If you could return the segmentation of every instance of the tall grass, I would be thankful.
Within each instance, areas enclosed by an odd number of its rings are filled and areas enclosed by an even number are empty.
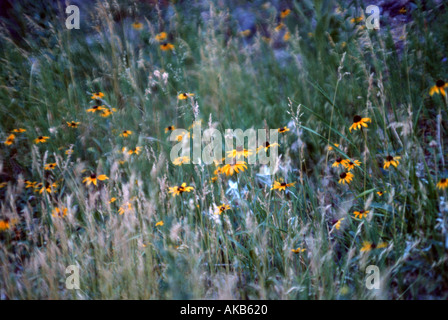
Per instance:
[[[447,102],[441,94],[428,96],[437,79],[447,80],[446,46],[448,33],[446,5],[433,1],[407,5],[407,22],[398,26],[389,18],[379,31],[366,30],[363,22],[351,23],[350,18],[359,17],[366,5],[358,1],[290,1],[283,8],[257,1],[250,6],[237,1],[183,2],[158,6],[144,3],[105,0],[81,8],[81,30],[65,29],[65,7],[54,8],[16,3],[12,20],[4,20],[1,35],[0,137],[5,141],[13,129],[24,128],[27,132],[17,133],[13,145],[0,145],[1,198],[0,220],[14,222],[0,233],[0,298],[5,299],[446,299],[448,295],[447,251],[448,247],[446,190],[435,187],[447,174]],[[287,125],[291,130],[281,137],[275,176],[265,176],[261,165],[250,165],[246,171],[231,176],[219,175],[217,182],[210,182],[216,166],[200,164],[173,165],[168,157],[173,143],[164,129],[169,126],[187,128],[202,118],[202,128],[235,129],[279,128]],[[355,178],[349,185],[337,183],[342,170],[331,166],[338,157],[360,160],[362,164],[353,170]],[[90,94],[100,91],[105,94],[102,104],[118,110],[108,118],[85,111],[95,104]],[[66,267],[73,264],[80,268],[80,290],[66,290]],[[366,266],[377,265],[381,273],[381,289],[366,289]],[[242,23],[235,18],[236,6],[244,7],[248,19],[253,15],[256,21],[250,35],[244,36]],[[26,188],[25,180],[38,183],[57,182],[55,194]],[[155,36],[165,30],[175,51],[161,51]],[[349,131],[355,115],[372,118],[366,129]],[[174,198],[167,189],[185,182],[195,189]],[[92,173],[105,174],[110,179],[88,186],[81,181]],[[297,182],[288,192],[271,190],[274,181]],[[398,167],[383,168],[388,155],[401,157]],[[386,243],[385,247],[362,251],[366,241],[372,244]],[[52,216],[56,208],[68,208],[66,217]],[[131,149],[142,146],[141,154],[124,154],[122,148]],[[216,207],[228,203],[232,208],[216,216]],[[291,15],[279,20],[280,9],[291,8]],[[354,218],[354,211],[369,210],[366,218]],[[195,93],[192,99],[178,100],[178,93]],[[35,137],[50,136],[46,143],[34,144]],[[80,121],[79,128],[68,128],[66,121]],[[45,163],[57,163],[53,171],[44,170]],[[136,20],[144,25],[140,31],[131,26]],[[118,136],[125,129],[134,133],[126,138]],[[299,254],[290,251],[299,247],[307,249]],[[285,26],[279,31],[274,30],[281,21]],[[287,30],[291,36],[286,42],[283,37]]]

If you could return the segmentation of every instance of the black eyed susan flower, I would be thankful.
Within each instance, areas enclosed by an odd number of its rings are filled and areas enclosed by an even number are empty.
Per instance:
[[[131,149],[128,151],[127,152],[129,155],[136,154],[138,155],[138,153],[139,155],[142,149],[142,147],[137,146],[133,149]],[[123,152],[126,152],[126,149],[127,148],[123,148]]]
[[[227,157],[232,158],[248,157],[249,155],[253,154],[253,151],[251,150],[244,149],[243,147],[239,146],[237,148],[230,151],[227,151]]]
[[[340,178],[338,182],[338,183],[343,184],[347,183],[348,185],[353,180],[354,176],[351,172],[344,172],[340,174]]]
[[[162,221],[158,221],[155,226],[158,227],[159,226],[163,226],[164,224],[165,223],[161,220]]]
[[[98,181],[103,181],[109,179],[106,175],[102,174],[102,175],[91,174],[90,176],[84,178],[82,182],[85,183],[86,183],[87,186],[91,184],[92,182],[96,187]]]
[[[371,119],[369,118],[362,118],[361,116],[357,115],[355,115],[353,119],[353,123],[349,129],[350,131],[355,130],[361,129],[362,127],[366,127],[367,129],[367,122],[371,122]]]
[[[93,93],[91,97],[92,100],[99,99],[103,98],[104,96],[105,95],[101,92],[95,92],[97,93]]]
[[[346,160],[344,160],[340,157],[338,157],[332,165],[332,167],[339,167],[341,165],[345,167],[346,166],[345,164]]]
[[[180,135],[179,134],[176,138],[176,140],[179,142],[183,140],[185,138],[189,139],[190,137],[190,132],[187,132],[187,133]]]
[[[43,192],[52,193],[56,192],[55,188],[56,189],[58,185],[57,183],[50,183],[48,182],[44,184],[40,183],[35,186],[35,189],[37,192],[38,190],[41,195]]]
[[[343,164],[347,169],[349,171],[353,170],[355,167],[356,166],[360,166],[361,164],[362,163],[358,160],[353,160],[353,161],[349,159],[346,159],[344,163]]]
[[[397,167],[401,158],[402,157],[396,156],[394,157],[389,155],[389,156],[386,157],[383,168],[386,169],[388,169],[391,165],[395,167]]]
[[[160,45],[160,49],[163,51],[169,51],[174,49],[174,45],[170,43],[164,43]]]
[[[230,209],[230,205],[222,204],[223,205],[219,206],[215,212],[215,214],[220,215],[225,211]]]
[[[354,214],[355,218],[362,219],[366,217],[367,217],[367,216],[370,211],[368,210],[362,210],[358,211],[354,211]]]
[[[20,128],[16,128],[18,129],[13,129],[12,132],[17,133],[21,133],[26,132],[26,129]]]
[[[291,37],[291,33],[288,31],[283,35],[283,39],[285,42],[289,41],[290,37]]]
[[[378,249],[387,247],[387,243],[383,242],[382,242],[377,245],[368,241],[364,241],[363,244],[363,245],[360,251],[363,252],[368,252],[374,249]]]
[[[102,110],[101,117],[105,117],[104,118],[108,117],[113,114],[113,113],[117,111],[117,109],[115,108],[103,108]]]
[[[222,173],[222,168],[221,168],[218,166],[214,172],[214,176],[215,174],[216,176],[222,174],[223,172]]]
[[[260,150],[264,149],[266,153],[268,149],[272,147],[279,146],[279,144],[277,143],[270,144],[267,140],[266,142],[264,142],[261,146],[257,148],[257,154]]]
[[[132,27],[136,30],[142,30],[143,26],[143,24],[139,22],[134,22],[132,25]]]
[[[129,202],[126,203],[121,206],[120,207],[118,211],[119,215],[123,215],[126,212],[132,211],[132,204]]]
[[[286,127],[282,127],[276,130],[280,133],[284,133],[290,131],[290,130],[289,128],[285,126]]]
[[[116,197],[112,197],[111,199],[110,197],[109,203],[113,203],[118,199]]]
[[[301,248],[299,247],[295,249],[291,249],[291,252],[298,254],[298,253],[302,253],[306,251],[306,248]]]
[[[34,140],[35,144],[43,143],[47,142],[48,139],[51,139],[47,136],[40,136],[38,137]]]
[[[25,188],[34,188],[37,183],[38,182],[36,182],[25,180]]]
[[[182,156],[184,157],[179,157],[174,160],[173,163],[175,165],[179,166],[185,163],[185,164],[189,164],[190,162],[190,158],[187,156]]]
[[[105,109],[105,106],[104,105],[100,106],[98,105],[97,105],[93,106],[93,107],[86,110],[87,112],[94,113],[97,111],[101,111]]]
[[[398,12],[400,13],[398,14],[404,14],[408,11],[407,10],[405,7],[401,7],[403,8],[400,8]]]
[[[132,131],[128,130],[124,130],[119,136],[127,138],[125,137],[127,137],[132,134]]]
[[[69,121],[71,122],[67,122],[68,127],[73,128],[77,128],[80,123],[81,122]]]
[[[49,164],[45,164],[44,169],[45,170],[49,170],[47,171],[54,170],[56,167],[56,163],[47,163]]]
[[[10,134],[4,142],[5,145],[9,145],[8,146],[13,144],[15,140],[16,136],[14,134]]]
[[[336,143],[334,143],[332,147],[332,145],[330,145],[328,146],[328,150],[332,151],[333,150],[333,146],[338,148],[339,148],[340,145]]]
[[[212,183],[216,182],[218,178],[219,177],[215,176],[211,178],[210,181]]]
[[[42,188],[43,184],[41,183],[36,183],[35,185],[34,183],[33,189],[34,187],[34,192],[37,192]]]
[[[284,23],[280,23],[275,27],[275,31],[277,31],[277,32],[281,30],[285,27],[285,24]]]
[[[177,128],[174,126],[169,126],[165,128],[165,133],[167,133],[167,132],[175,130]]]
[[[227,176],[232,175],[235,173],[239,173],[239,171],[244,172],[245,169],[247,169],[247,166],[245,161],[232,161],[234,162],[225,165],[220,169],[222,173],[225,173],[226,175]]]
[[[445,97],[446,95],[445,88],[447,88],[448,87],[448,83],[446,83],[442,80],[438,79],[440,80],[437,80],[435,85],[434,86],[430,88],[430,92],[428,93],[432,96],[435,93],[440,94]]]
[[[182,185],[181,186],[169,187],[169,193],[172,193],[173,197],[177,195],[180,195],[185,192],[191,192],[194,188],[190,186],[187,186],[186,183],[182,183]]]
[[[386,191],[379,191],[378,190],[377,195],[381,197],[381,195],[382,197],[385,192],[386,194]]]
[[[245,37],[246,37],[250,36],[251,32],[251,30],[249,29],[247,29],[239,32],[240,36]]]
[[[334,225],[334,226],[336,230],[340,230],[341,225],[343,220],[345,220],[345,218],[340,218],[342,219],[337,220],[335,224]]]
[[[53,209],[52,213],[52,217],[57,218],[62,218],[68,215],[68,209],[66,208],[61,208],[57,207]]]
[[[155,36],[155,39],[159,42],[165,41],[166,40],[168,35],[167,34],[166,32],[161,32]]]
[[[195,95],[192,93],[182,93],[178,95],[178,100],[184,100],[190,97],[192,97]]]
[[[4,231],[9,230],[16,224],[17,224],[18,220],[16,219],[12,219],[7,218],[0,220],[0,231]]]
[[[283,9],[280,14],[280,16],[282,19],[288,16],[291,12],[291,10],[289,9]]]
[[[278,181],[274,181],[274,183],[271,189],[272,190],[276,190],[283,191],[281,190],[285,191],[287,187],[291,187],[294,186],[296,182],[290,183],[280,182]]]
[[[7,186],[7,182],[1,182],[0,185],[0,189],[1,189]]]
[[[362,21],[363,20],[363,16],[358,17],[352,18],[350,20],[351,23],[357,23]]]
[[[446,189],[448,186],[448,179],[444,178],[442,178],[437,184],[436,186],[437,188],[443,190],[441,189]]]

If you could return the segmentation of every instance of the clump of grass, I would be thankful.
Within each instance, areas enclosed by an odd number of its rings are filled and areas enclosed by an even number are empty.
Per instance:
[[[230,5],[179,3],[166,7],[110,1],[100,1],[82,9],[82,30],[65,30],[60,8],[32,7],[43,12],[38,18],[19,5],[15,9],[16,26],[26,26],[27,32],[13,28],[7,19],[1,33],[0,136],[3,142],[0,147],[0,298],[5,299],[436,299],[447,299],[448,277],[446,267],[448,209],[446,201],[447,99],[443,93],[447,79],[445,28],[427,28],[447,20],[445,7],[411,8],[400,13],[412,21],[397,38],[398,29],[388,20],[380,31],[365,30],[359,7],[354,10],[343,1],[333,1],[325,8],[317,1],[291,2],[287,9],[268,5],[244,9],[254,20],[253,28],[244,31]],[[243,166],[238,174],[212,165],[170,162],[169,155],[173,143],[169,138],[172,128],[187,128],[201,119],[203,128],[234,129],[283,128],[275,171],[271,177],[260,164]],[[80,290],[67,290],[65,270],[70,264],[80,267]],[[366,289],[366,266],[377,265],[381,273],[380,290]]]

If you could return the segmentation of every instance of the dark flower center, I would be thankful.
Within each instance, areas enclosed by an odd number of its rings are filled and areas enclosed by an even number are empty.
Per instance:
[[[336,162],[339,163],[343,160],[339,157],[339,158],[336,159]]]
[[[448,180],[444,178],[442,179],[441,180],[441,181],[439,182],[444,183]]]
[[[171,131],[172,130],[172,126],[167,127],[168,130]]]
[[[439,79],[439,80],[436,81],[436,86],[440,88],[444,86],[445,84],[445,82],[444,81]]]
[[[358,211],[361,213],[359,214],[363,214],[365,211],[363,210]]]
[[[96,179],[96,175],[95,174],[91,174],[90,178],[92,179]]]
[[[354,164],[354,163],[350,161],[349,164],[349,165],[353,166]]]
[[[284,181],[283,183],[281,183],[282,188],[283,187],[287,185]]]
[[[372,244],[371,247],[373,249],[377,248],[376,247],[376,244]]]
[[[221,206],[220,208],[220,212],[226,211],[225,210],[225,206]]]
[[[267,148],[270,146],[270,143],[267,141],[262,145]]]
[[[39,136],[38,139],[39,140],[43,139],[43,137],[41,136]]]
[[[348,175],[344,172],[340,174],[340,178],[343,179]]]
[[[387,156],[386,160],[388,161],[392,161],[393,159],[393,157],[389,155],[390,156]]]
[[[362,119],[362,117],[358,115],[355,115],[353,119],[353,122],[356,123],[361,121]]]

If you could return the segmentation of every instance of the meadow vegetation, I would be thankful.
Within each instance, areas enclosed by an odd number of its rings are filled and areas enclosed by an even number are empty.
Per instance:
[[[65,4],[45,5],[16,1],[1,22],[0,49],[0,299],[448,299],[448,243],[447,162],[448,138],[447,75],[448,13],[442,1],[407,2],[382,20],[380,31],[365,28],[367,3],[359,1],[199,1],[149,2],[114,0],[80,2],[81,29],[65,29]],[[196,120],[204,129],[279,129],[278,152],[274,175],[268,175],[265,166],[257,164],[232,167],[189,163],[188,159],[170,160],[172,128],[190,129]],[[66,290],[66,269],[70,264],[80,267],[80,290]],[[381,273],[380,290],[366,289],[366,266],[377,265]]]

